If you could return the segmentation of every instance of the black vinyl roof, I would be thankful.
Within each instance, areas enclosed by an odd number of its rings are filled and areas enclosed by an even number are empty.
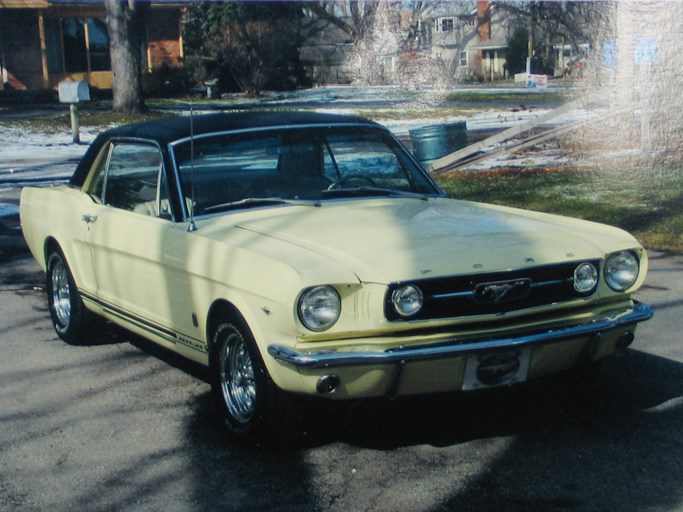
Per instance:
[[[258,128],[328,124],[332,125],[354,123],[375,124],[367,119],[354,116],[348,116],[310,112],[295,112],[273,111],[271,112],[247,112],[184,116],[120,126],[103,133],[109,138],[118,137],[134,137],[154,140],[163,145],[194,135],[216,132]]]
[[[163,146],[178,140],[209,133],[235,131],[262,128],[304,127],[308,125],[326,125],[331,126],[349,124],[363,124],[369,126],[380,126],[362,117],[310,112],[271,111],[269,112],[247,112],[198,115],[187,115],[164,119],[124,125],[103,132],[94,140],[76,169],[70,181],[70,185],[81,186],[102,146],[111,139],[122,138],[144,139],[154,141]]]

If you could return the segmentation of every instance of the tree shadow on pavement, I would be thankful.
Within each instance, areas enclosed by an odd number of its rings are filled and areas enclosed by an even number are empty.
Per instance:
[[[527,402],[513,442],[485,474],[477,475],[464,490],[451,497],[439,510],[484,510],[535,511],[554,509],[603,510],[678,510],[683,499],[683,489],[679,486],[683,465],[679,455],[683,441],[683,364],[630,349],[608,360],[593,392],[566,411],[561,403],[554,405],[543,400],[537,408]]]
[[[10,243],[0,244],[0,287],[6,288],[13,286],[20,286],[26,289],[30,289],[33,287],[42,287],[45,283],[45,278],[44,274],[38,265],[33,259],[30,254],[22,239],[17,242],[13,236]]]
[[[187,433],[205,469],[198,469],[200,485],[194,498],[210,509],[219,504],[217,496],[243,497],[232,503],[240,510],[258,510],[275,503],[284,504],[279,510],[319,510],[312,497],[343,491],[323,490],[318,480],[335,480],[323,471],[334,473],[345,463],[332,457],[346,454],[358,467],[367,455],[370,462],[386,452],[398,462],[406,459],[405,451],[429,449],[435,460],[469,450],[474,446],[506,440],[503,447],[475,473],[463,477],[432,510],[642,510],[657,507],[672,509],[683,499],[683,491],[678,484],[682,463],[676,454],[683,441],[683,364],[634,350],[627,350],[607,359],[592,385],[579,390],[556,379],[546,379],[514,388],[467,394],[416,397],[393,402],[370,400],[350,403],[328,402],[305,404],[297,441],[278,451],[264,445],[244,446],[232,441],[212,414],[208,394],[199,405]],[[392,493],[392,467],[389,463],[387,480],[383,484]],[[324,509],[336,499],[328,495]],[[310,456],[318,461],[314,466],[306,461]],[[456,456],[450,464],[461,462]]]

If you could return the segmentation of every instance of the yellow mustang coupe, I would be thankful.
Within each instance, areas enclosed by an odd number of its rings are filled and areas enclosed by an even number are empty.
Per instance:
[[[92,315],[101,316],[210,368],[213,390],[230,431],[241,434],[275,424],[288,413],[281,399],[290,393],[345,399],[484,389],[583,367],[632,343],[636,324],[653,316],[651,308],[630,298],[644,280],[647,269],[647,254],[632,236],[618,229],[594,223],[447,198],[388,130],[363,118],[309,113],[269,113],[190,116],[125,126],[103,132],[90,147],[67,186],[23,189],[20,209],[23,232],[33,255],[47,273],[47,298],[53,324],[60,338],[72,344],[88,343]]]

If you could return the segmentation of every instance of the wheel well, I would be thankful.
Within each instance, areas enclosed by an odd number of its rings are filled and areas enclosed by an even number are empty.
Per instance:
[[[207,325],[206,329],[209,354],[212,352],[213,334],[221,321],[228,319],[245,328],[248,329],[246,322],[241,314],[235,305],[225,300],[218,300],[211,307],[207,319]]]
[[[44,257],[46,264],[50,254],[55,251],[62,252],[59,244],[56,239],[50,237],[45,241],[44,248]]]

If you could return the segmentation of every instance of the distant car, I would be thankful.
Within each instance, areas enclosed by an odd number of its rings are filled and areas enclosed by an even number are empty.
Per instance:
[[[21,225],[30,249],[47,274],[47,301],[57,335],[72,344],[88,343],[91,315],[98,315],[211,368],[212,387],[229,429],[237,434],[276,424],[284,411],[278,399],[291,393],[339,399],[388,397],[497,387],[588,365],[633,341],[636,324],[651,317],[651,308],[630,298],[646,277],[647,254],[635,239],[619,229],[579,220],[447,198],[387,128],[361,118],[310,113],[241,113],[177,118],[124,126],[102,133],[90,147],[67,186],[23,189],[21,200]]]

